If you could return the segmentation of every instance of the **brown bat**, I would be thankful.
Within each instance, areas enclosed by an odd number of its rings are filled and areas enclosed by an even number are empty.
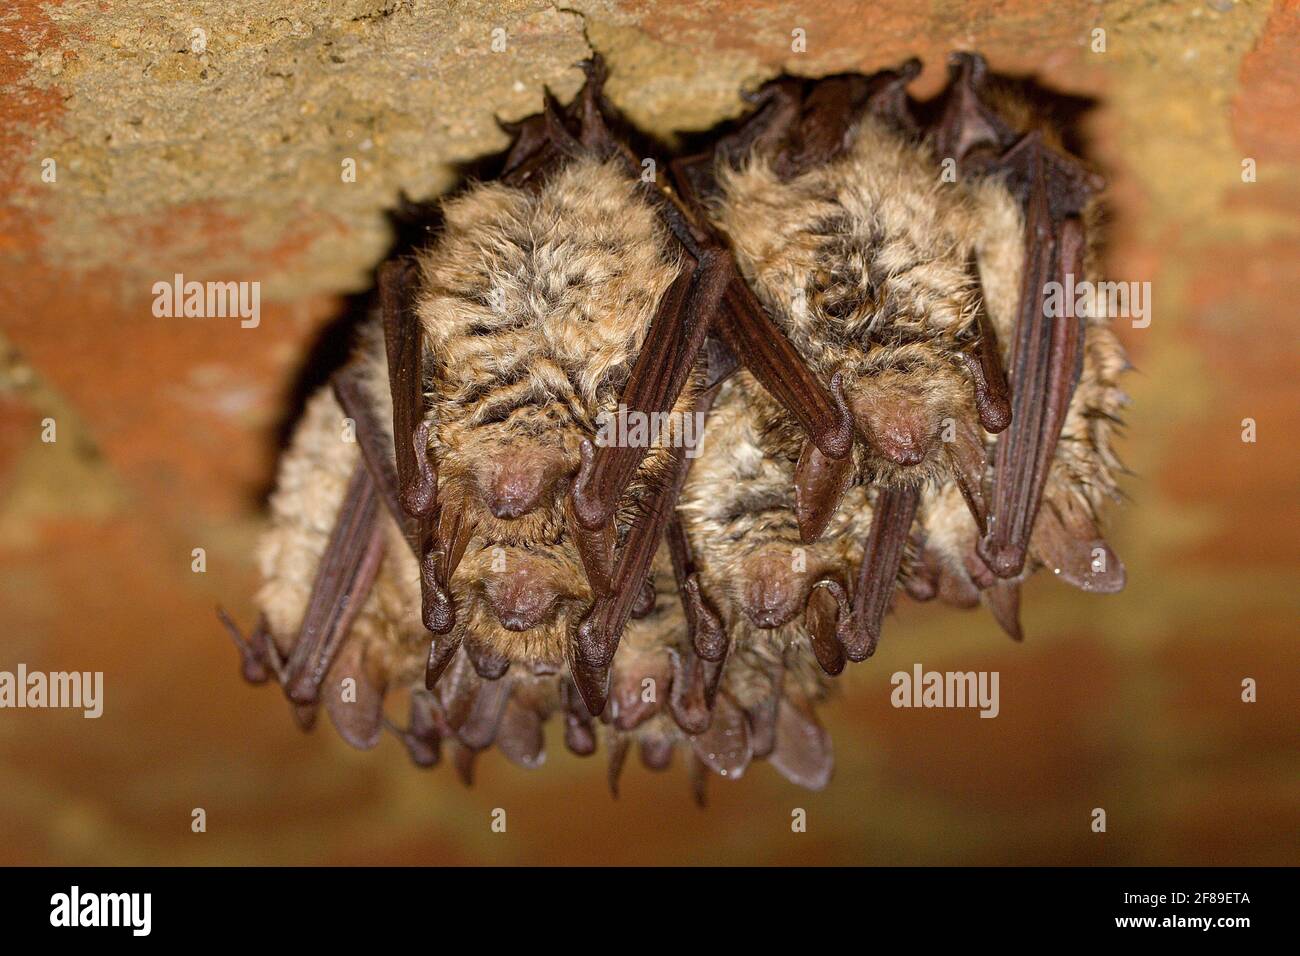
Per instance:
[[[1084,224],[1096,179],[1060,151],[1046,129],[1028,128],[1034,118],[1007,88],[985,97],[982,59],[955,57],[953,80],[933,129],[922,129],[904,92],[919,63],[873,75],[773,81],[755,97],[756,111],[705,154],[675,164],[679,187],[733,248],[748,295],[729,286],[717,324],[724,338],[737,327],[737,315],[766,310],[852,423],[857,447],[839,460],[825,454],[817,435],[836,420],[781,382],[783,371],[750,355],[756,336],[729,338],[748,368],[720,394],[705,440],[715,448],[691,473],[681,505],[688,535],[701,553],[700,590],[721,612],[720,628],[742,642],[765,628],[781,631],[787,644],[808,647],[829,674],[872,654],[899,581],[920,599],[937,595],[965,607],[985,599],[1004,628],[1018,638],[1018,587],[1031,543],[1036,560],[1071,582],[1098,592],[1122,587],[1123,568],[1097,535],[1095,514],[1114,487],[1110,433],[1123,397],[1114,384],[1124,357],[1104,322],[1048,318],[1043,305],[1047,282],[1085,275]]]

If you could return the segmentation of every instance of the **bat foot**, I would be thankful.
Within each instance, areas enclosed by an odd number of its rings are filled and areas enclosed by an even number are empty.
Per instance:
[[[265,615],[259,616],[258,624],[250,637],[245,637],[239,627],[221,606],[216,611],[219,619],[233,640],[241,658],[241,677],[250,684],[258,685],[266,683],[273,675],[279,679],[283,671],[283,664],[270,636]]]

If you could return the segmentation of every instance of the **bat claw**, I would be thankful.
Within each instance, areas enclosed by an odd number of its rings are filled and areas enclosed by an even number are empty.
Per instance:
[[[809,545],[821,537],[852,482],[854,472],[852,456],[848,455],[840,459],[827,458],[811,439],[806,439],[795,470],[795,510],[801,541]]]
[[[451,638],[440,639],[436,637],[431,641],[426,665],[425,682],[425,690],[432,691],[435,687],[451,662],[460,646],[461,642],[457,639]]]
[[[695,650],[705,661],[720,662],[725,657],[728,645],[728,637],[721,620],[702,593],[698,575],[693,573],[686,580],[683,599]]]
[[[405,512],[415,518],[423,518],[432,515],[436,507],[438,478],[437,468],[431,457],[428,446],[429,436],[429,424],[421,421],[412,432],[412,442],[417,472],[412,481],[401,490],[401,503]]]
[[[259,685],[267,682],[273,673],[280,679],[283,663],[270,637],[265,615],[260,615],[254,632],[247,638],[224,609],[218,605],[216,611],[219,619],[233,640],[241,658],[241,676],[250,684]]]
[[[576,646],[571,650],[570,671],[575,687],[588,713],[593,716],[599,716],[605,709],[610,692],[611,672],[608,664],[585,659],[580,647]]]

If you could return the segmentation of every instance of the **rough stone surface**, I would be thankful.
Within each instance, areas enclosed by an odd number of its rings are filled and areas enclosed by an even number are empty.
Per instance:
[[[1284,863],[1300,800],[1284,781],[1299,697],[1294,660],[1297,408],[1294,303],[1300,299],[1300,4],[1292,0],[861,2],[534,0],[208,0],[9,2],[0,13],[0,667],[105,670],[108,714],[97,722],[52,712],[0,712],[0,863],[567,862]],[[798,794],[761,769],[716,792],[709,815],[690,814],[684,772],[652,777],[630,768],[620,803],[609,802],[599,768],[556,753],[539,773],[485,760],[477,791],[460,791],[449,772],[416,773],[393,741],[357,755],[327,734],[300,736],[276,696],[244,687],[210,609],[219,599],[247,621],[254,578],[250,552],[279,441],[304,382],[338,346],[328,333],[366,289],[392,238],[387,215],[402,195],[426,199],[453,186],[459,165],[505,146],[499,123],[537,110],[546,84],[566,99],[581,82],[575,63],[595,47],[611,61],[610,97],[634,121],[666,142],[739,113],[742,92],[783,71],[812,76],[925,60],[913,92],[926,98],[942,87],[949,50],[980,49],[995,68],[1093,102],[1076,132],[1110,182],[1110,276],[1152,283],[1152,326],[1121,330],[1138,369],[1124,457],[1136,473],[1113,537],[1131,572],[1125,594],[1100,600],[1036,580],[1025,595],[1027,645],[1008,647],[987,617],[904,605],[873,662],[853,668],[831,713],[838,778],[826,794]],[[1003,717],[890,709],[888,675],[917,662],[1001,671]],[[189,279],[259,280],[264,312],[256,330],[232,320],[154,318],[150,286],[180,271]],[[509,794],[512,840],[493,840],[484,822]],[[1105,805],[1122,839],[1090,834],[1087,811]],[[796,803],[816,822],[799,841],[780,836]],[[1260,704],[1240,703],[1241,678],[1259,680]],[[208,809],[209,834],[189,833],[190,810]],[[207,549],[207,574],[189,570],[194,547]],[[1258,422],[1258,443],[1240,441],[1244,418]],[[573,806],[583,806],[584,839],[573,841]],[[44,420],[57,422],[57,443],[40,441]],[[1244,160],[1255,160],[1257,182],[1242,181]]]

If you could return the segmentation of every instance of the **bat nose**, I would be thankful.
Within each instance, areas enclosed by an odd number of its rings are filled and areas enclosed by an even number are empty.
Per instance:
[[[553,615],[559,596],[558,591],[534,561],[521,557],[512,557],[508,555],[506,559],[507,570],[494,573],[486,580],[485,589],[489,605],[502,627],[513,632],[527,631],[545,622]]]
[[[922,462],[925,456],[925,444],[922,437],[905,427],[899,427],[893,423],[887,423],[881,428],[876,430],[873,444],[883,457],[897,464],[905,466],[913,466]]]
[[[870,397],[854,403],[854,416],[865,439],[875,452],[887,460],[901,466],[915,466],[924,461],[935,433],[935,428],[925,404],[919,397],[904,393],[891,395],[872,388]]]
[[[477,484],[481,499],[490,513],[498,519],[513,520],[524,516],[542,507],[549,506],[555,499],[557,486],[567,471],[563,455],[559,450],[536,447],[505,446],[494,460],[486,462],[477,471]]]
[[[812,583],[812,575],[806,570],[795,570],[793,557],[787,554],[758,556],[746,562],[742,570],[742,583],[741,605],[746,615],[755,626],[766,629],[780,627],[795,617],[804,608]]]
[[[507,468],[501,470],[486,496],[486,503],[493,516],[502,519],[513,519],[521,517],[535,510],[543,497],[544,489],[541,475]]]

